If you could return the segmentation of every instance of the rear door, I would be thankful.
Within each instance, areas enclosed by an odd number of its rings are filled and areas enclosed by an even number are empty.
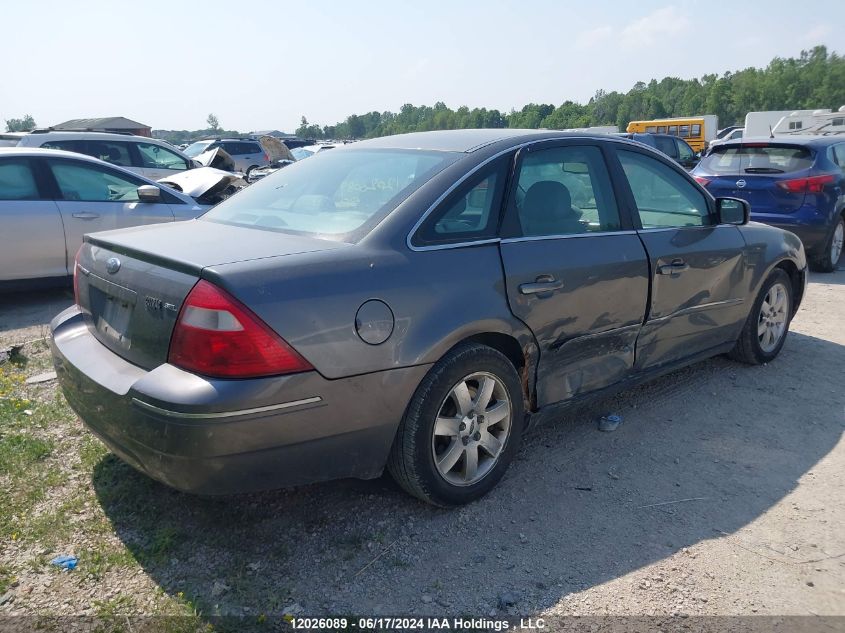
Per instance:
[[[33,160],[25,157],[9,157],[0,159],[0,281],[23,279],[66,276],[68,273],[64,232],[59,208],[46,192]]]
[[[580,140],[537,143],[520,151],[506,209],[500,247],[505,274],[508,299],[512,312],[532,329],[540,348],[537,381],[538,406],[556,402],[610,385],[626,377],[633,367],[635,342],[645,315],[648,292],[648,265],[644,248],[620,206],[608,170],[601,142]]]
[[[44,159],[56,188],[57,202],[65,229],[66,247],[68,257],[71,262],[82,242],[83,235],[99,231],[174,220],[174,215],[169,205],[163,202],[152,203],[139,201],[137,187],[148,183],[124,173],[90,162],[50,158]]]
[[[636,369],[645,369],[677,361],[706,351],[736,339],[749,309],[744,303],[742,288],[745,242],[737,226],[731,225],[716,225],[713,202],[676,166],[632,147],[616,150],[628,186],[627,203],[635,210],[639,236],[647,251],[652,282],[647,318],[637,343]]]

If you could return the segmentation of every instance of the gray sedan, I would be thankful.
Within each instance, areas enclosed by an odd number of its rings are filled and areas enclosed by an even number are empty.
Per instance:
[[[714,199],[674,162],[641,144],[615,138],[515,130],[464,130],[385,137],[327,151],[273,174],[193,221],[88,235],[76,263],[76,305],[54,318],[52,345],[56,368],[68,401],[86,423],[121,458],[152,477],[184,491],[215,494],[277,487],[342,477],[374,478],[386,467],[401,486],[423,500],[445,506],[469,502],[488,492],[503,477],[526,429],[585,398],[613,391],[719,353],[756,365],[777,357],[806,286],[806,259],[801,243],[792,233],[749,222],[748,203],[730,198]]]

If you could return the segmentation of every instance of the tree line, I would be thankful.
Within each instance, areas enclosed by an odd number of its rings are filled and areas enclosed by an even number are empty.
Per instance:
[[[505,113],[496,109],[460,107],[454,110],[441,101],[429,106],[403,105],[398,112],[385,111],[351,115],[334,125],[320,125],[310,122],[303,116],[296,134],[302,138],[323,139],[355,139],[418,131],[472,128],[541,128],[558,129],[608,125],[616,125],[623,131],[630,121],[666,117],[717,114],[721,126],[742,123],[749,111],[837,108],[845,104],[845,58],[823,46],[817,46],[795,58],[775,58],[764,68],[751,68],[685,80],[673,77],[636,83],[628,92],[598,90],[587,104],[566,100],[562,105],[529,103],[521,109]],[[206,128],[198,130],[154,130],[153,135],[177,144],[215,135],[237,136],[240,132],[223,129],[215,115],[209,113]],[[5,120],[7,131],[27,131],[36,126],[33,117],[26,115],[22,118]]]
[[[636,83],[627,93],[598,90],[586,105],[569,100],[560,105],[529,103],[520,110],[503,113],[496,109],[460,107],[454,111],[441,101],[432,106],[404,104],[398,112],[374,112],[350,115],[343,122],[321,126],[310,122],[303,116],[296,134],[303,138],[344,139],[369,138],[400,133],[447,129],[480,128],[541,128],[558,129],[608,125],[616,125],[623,131],[630,121],[707,114],[717,114],[722,127],[733,124],[742,124],[747,113],[752,111],[835,108],[845,105],[845,58],[823,46],[817,46],[809,51],[802,51],[798,58],[774,58],[764,69],[753,68],[685,80],[673,77]]]

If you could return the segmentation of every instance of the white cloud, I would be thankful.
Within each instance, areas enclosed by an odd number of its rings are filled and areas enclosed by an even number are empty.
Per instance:
[[[608,25],[599,27],[580,33],[576,38],[575,43],[577,48],[590,48],[609,40],[613,33],[613,27]]]
[[[814,44],[818,44],[833,32],[833,28],[827,24],[818,24],[803,35],[802,40]]]
[[[681,34],[688,30],[691,24],[690,19],[673,6],[667,6],[634,21],[622,29],[620,39],[622,45],[631,48],[637,48],[650,46],[661,40]]]

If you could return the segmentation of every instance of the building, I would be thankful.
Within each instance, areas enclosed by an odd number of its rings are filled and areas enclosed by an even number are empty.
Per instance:
[[[52,129],[60,131],[99,131],[106,132],[125,133],[148,137],[152,137],[152,131],[150,126],[122,117],[106,117],[102,118],[92,118],[74,119],[52,126]]]

